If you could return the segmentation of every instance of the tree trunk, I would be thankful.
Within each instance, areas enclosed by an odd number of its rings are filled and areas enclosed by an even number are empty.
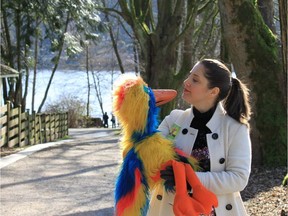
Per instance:
[[[138,75],[139,75],[140,71],[139,70],[139,58],[138,60],[139,55],[137,42],[134,37],[133,40],[133,50],[134,62],[134,66],[135,74]]]
[[[4,38],[6,43],[7,49],[6,47],[7,53],[6,57],[5,55],[5,60],[8,61],[4,64],[7,64],[9,67],[14,68],[14,64],[12,51],[11,38],[9,29],[8,18],[6,11],[6,8],[3,8],[3,5],[5,4],[1,4],[2,19],[0,20],[3,20],[3,24],[4,28],[3,33],[5,35]],[[2,45],[1,48],[3,48]],[[1,53],[2,55],[2,52]]]
[[[17,70],[19,73],[15,87],[15,91],[13,107],[19,106],[21,104],[22,96],[22,76],[21,71],[22,67],[21,62],[21,54],[22,56],[21,49],[21,8],[21,3],[19,3],[17,9],[15,9],[15,18],[16,36],[16,46],[17,66]],[[13,87],[14,89],[14,86]]]
[[[257,2],[259,10],[260,11],[262,16],[265,23],[271,30],[274,34],[276,34],[276,30],[274,20],[274,4],[273,0],[258,0]]]
[[[125,72],[121,58],[118,50],[117,41],[116,41],[113,33],[112,28],[111,26],[107,27],[109,28],[109,33],[111,40],[114,51],[118,62],[119,68],[121,73],[124,74]],[[107,17],[107,18],[109,22],[108,14]]]
[[[279,78],[284,77],[284,79],[282,79],[287,81],[287,74],[288,70],[287,65],[287,61],[288,55],[287,57],[288,52],[287,45],[287,38],[288,34],[287,30],[288,26],[287,19],[287,0],[279,0],[279,16],[280,20],[281,38],[281,44],[282,58],[283,72],[283,76],[282,76]],[[284,100],[286,104],[286,108],[287,106],[287,82],[283,82],[282,92],[283,92],[285,96]]]
[[[8,66],[15,69],[14,64],[12,51],[11,38],[9,29],[8,18],[6,11],[5,4],[2,3],[1,6],[1,12],[2,16],[1,18],[1,22],[3,22],[3,36],[4,34],[3,41],[0,41],[6,44],[5,50],[4,51],[4,47],[1,43],[1,57]],[[9,78],[2,78],[3,90],[3,94],[4,104],[6,104],[11,98],[10,97],[10,93],[11,87],[9,83]]]
[[[90,86],[89,71],[89,48],[87,43],[86,50],[86,66],[87,82],[88,91],[87,102],[87,117],[91,116],[90,115],[90,91],[91,91],[90,88],[91,90]]]
[[[183,81],[184,76],[188,73],[191,68],[191,56],[189,53],[187,60],[184,60],[185,56],[181,59],[184,61],[179,64],[178,59],[177,50],[179,43],[183,41],[185,36],[190,37],[190,41],[195,36],[189,35],[198,15],[211,6],[215,6],[214,2],[208,1],[187,1],[179,0],[167,1],[157,0],[157,20],[153,12],[152,1],[141,0],[135,1],[130,1],[120,0],[118,1],[121,11],[117,11],[130,26],[139,44],[139,55],[140,71],[142,76],[151,88],[171,88],[178,89],[179,86]],[[174,103],[170,103],[161,108],[161,116],[165,116],[174,108],[175,102]],[[204,25],[201,24],[197,30],[201,30]],[[212,9],[213,13],[215,13],[214,8]],[[111,10],[115,12],[112,8]],[[205,17],[205,19],[210,17]]]
[[[93,72],[92,71],[93,80],[96,93],[97,101],[98,99],[99,104],[102,114],[103,115],[104,115],[103,102],[101,94],[100,81],[98,76]],[[95,77],[95,75],[97,79],[97,83]]]
[[[251,123],[252,132],[251,137],[252,141],[253,161],[254,165],[262,164],[275,165],[285,165],[287,150],[286,142],[287,142],[286,108],[283,102],[283,95],[278,87],[282,85],[277,77],[282,73],[281,68],[281,64],[279,60],[277,47],[276,38],[265,24],[260,13],[255,5],[253,0],[248,1],[240,0],[231,1],[229,0],[220,0],[218,1],[223,29],[224,40],[227,46],[230,58],[235,68],[238,77],[247,84],[251,91],[252,110],[254,114]]]
[[[110,23],[108,27],[109,33],[110,38],[112,43],[112,46],[114,50],[118,63],[121,74],[124,74],[125,72],[121,58],[118,50],[117,41],[115,39],[111,25],[113,25],[113,24],[110,20],[108,13],[109,12],[104,11],[105,15],[106,20],[107,18],[108,23]],[[105,8],[106,6],[105,0],[102,0],[102,3]]]
[[[35,111],[34,104],[35,106],[35,93],[36,81],[37,71],[38,55],[38,46],[39,36],[38,32],[37,32],[35,37],[34,55],[34,73],[32,87],[32,105],[31,103],[32,112]],[[38,23],[38,19],[36,19],[36,23]],[[38,31],[37,27],[36,30],[36,31]]]
[[[40,113],[42,109],[47,98],[50,87],[54,76],[59,63],[63,48],[64,44],[64,35],[67,31],[68,26],[70,17],[69,14],[67,16],[65,25],[62,37],[60,42],[60,48],[58,52],[58,55],[56,56],[55,57],[54,65],[49,81],[47,85],[47,87],[45,91],[44,96],[40,105],[37,112]]]

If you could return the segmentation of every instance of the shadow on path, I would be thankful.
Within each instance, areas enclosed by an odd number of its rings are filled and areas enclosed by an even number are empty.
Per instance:
[[[114,210],[111,206],[110,208],[105,208],[93,211],[88,211],[75,213],[62,215],[63,216],[112,216],[114,214]]]
[[[70,173],[58,175],[46,177],[36,178],[38,179],[32,179],[27,181],[17,182],[7,184],[3,184],[1,185],[1,189],[7,188],[12,186],[24,184],[28,184],[36,182],[45,181],[53,179],[61,178],[75,175],[79,175],[85,173],[102,169],[108,167],[118,166],[118,163],[113,163],[111,164],[99,166],[94,166],[89,168],[83,169]]]

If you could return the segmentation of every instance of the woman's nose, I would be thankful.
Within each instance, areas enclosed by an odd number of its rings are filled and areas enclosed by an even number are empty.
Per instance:
[[[184,79],[183,86],[186,87],[190,87],[191,85],[188,80],[187,78],[185,81]]]

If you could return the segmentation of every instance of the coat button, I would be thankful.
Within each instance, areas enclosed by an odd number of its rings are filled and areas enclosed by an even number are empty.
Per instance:
[[[219,161],[220,164],[223,164],[225,161],[224,157],[223,159],[222,157]]]
[[[232,210],[232,205],[231,204],[227,204],[226,206],[226,210]]]
[[[159,195],[158,193],[157,198],[158,200],[162,200],[162,195]]]
[[[218,139],[218,134],[217,133],[213,133],[212,136],[212,137],[214,140]]]
[[[182,131],[182,135],[183,133],[184,135],[188,133],[188,129],[184,128]]]

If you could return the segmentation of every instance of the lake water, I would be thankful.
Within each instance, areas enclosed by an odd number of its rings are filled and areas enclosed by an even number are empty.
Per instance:
[[[85,71],[56,71],[52,81],[46,101],[42,110],[43,112],[45,109],[45,104],[54,102],[58,100],[61,96],[66,95],[71,95],[75,96],[83,101],[87,103],[88,92],[87,75]],[[100,88],[103,102],[103,106],[104,112],[108,112],[109,117],[112,111],[112,92],[113,90],[112,85],[117,79],[122,74],[118,71],[102,71],[100,72],[96,72],[99,78],[100,82]],[[36,112],[44,96],[45,91],[51,74],[51,70],[41,70],[37,72],[36,82],[35,105],[34,105]],[[96,96],[96,92],[94,87],[94,83],[91,72],[89,73],[90,85],[91,85],[90,100],[90,108],[91,106],[90,115],[93,117],[102,117],[102,113]],[[29,91],[27,97],[27,102],[26,108],[31,110],[32,94],[32,89],[33,71],[29,78]],[[133,74],[131,71],[127,74]]]

